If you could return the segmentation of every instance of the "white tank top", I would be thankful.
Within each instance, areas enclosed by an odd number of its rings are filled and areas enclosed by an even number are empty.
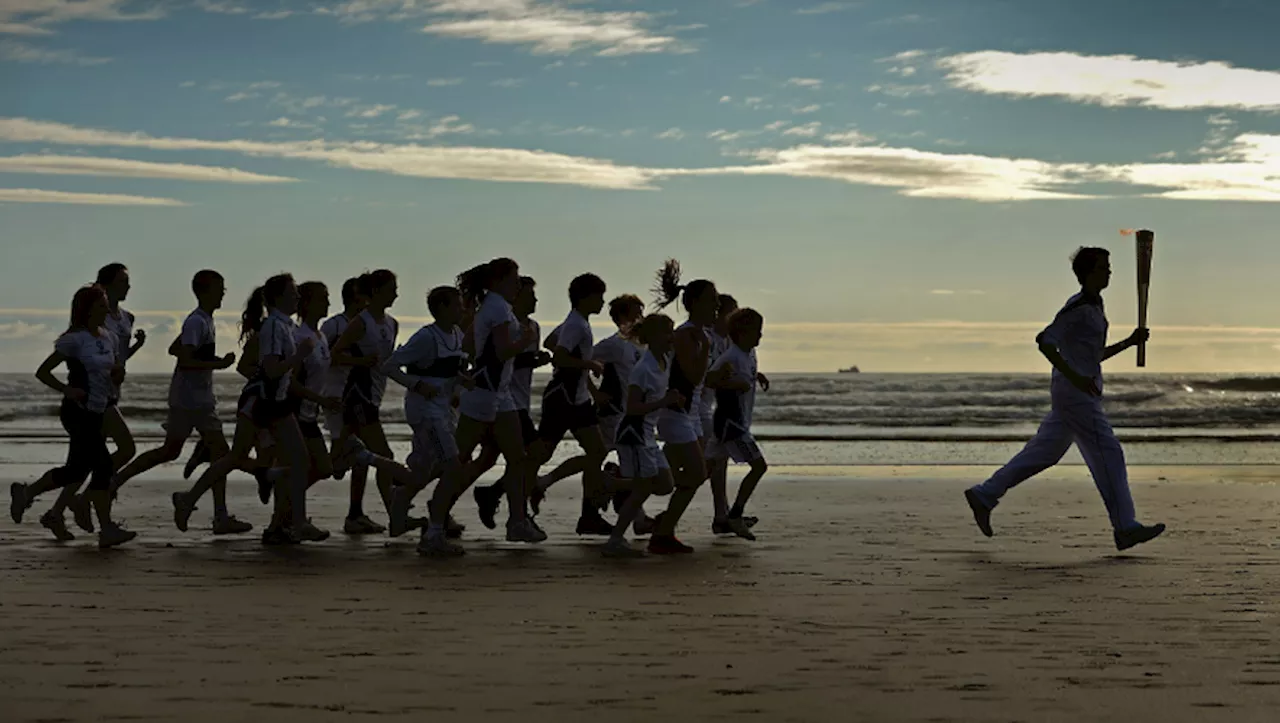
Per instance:
[[[387,378],[381,369],[383,363],[389,359],[395,350],[398,331],[398,323],[394,317],[385,313],[381,323],[377,322],[369,311],[365,310],[360,315],[364,325],[364,335],[358,343],[361,356],[377,355],[378,363],[371,369],[372,383],[372,400],[375,405],[380,405],[386,388]]]

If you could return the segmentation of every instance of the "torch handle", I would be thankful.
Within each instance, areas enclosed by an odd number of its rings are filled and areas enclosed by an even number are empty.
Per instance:
[[[1139,297],[1138,310],[1138,326],[1141,328],[1147,328],[1147,318],[1148,296],[1149,284],[1140,284],[1138,290]],[[1146,342],[1141,342],[1137,348],[1137,367],[1142,368],[1146,367]]]

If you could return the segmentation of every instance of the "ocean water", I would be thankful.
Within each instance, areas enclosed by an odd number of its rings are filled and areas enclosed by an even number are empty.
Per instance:
[[[1020,448],[1049,408],[1048,374],[779,374],[771,377],[772,389],[757,395],[754,430],[772,464],[786,465],[937,464],[999,464]],[[1107,377],[1105,404],[1131,464],[1280,464],[1280,379],[1254,376],[1124,374]],[[35,447],[17,455],[27,462],[32,456],[58,458],[63,434],[56,417],[58,398],[29,375],[0,375],[0,437],[10,451],[17,442]],[[127,381],[121,408],[143,448],[161,437],[167,397],[168,375],[135,375]],[[399,453],[406,451],[410,432],[403,422],[402,391],[391,383],[382,411],[388,436]],[[216,383],[223,419],[230,422],[242,382],[232,374],[219,374]],[[535,419],[539,385],[548,377],[535,376]],[[577,445],[565,443],[559,456],[571,455]],[[1073,450],[1064,463],[1081,463]]]

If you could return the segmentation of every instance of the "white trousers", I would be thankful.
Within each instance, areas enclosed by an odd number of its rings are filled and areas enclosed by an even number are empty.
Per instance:
[[[1103,409],[1101,399],[1059,398],[1055,395],[1052,409],[1042,422],[1034,438],[1008,463],[982,484],[974,488],[982,500],[992,507],[1013,487],[1056,464],[1062,458],[1073,443],[1077,445],[1090,471],[1104,502],[1114,529],[1121,530],[1137,526],[1134,505],[1128,483],[1124,454]]]

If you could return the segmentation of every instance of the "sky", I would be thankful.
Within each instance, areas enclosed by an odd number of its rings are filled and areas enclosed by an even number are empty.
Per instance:
[[[153,338],[130,369],[167,371],[164,347],[191,306],[190,276],[204,266],[223,271],[230,286],[219,337],[230,347],[239,307],[252,288],[280,270],[337,287],[355,272],[385,267],[398,273],[402,296],[393,310],[407,328],[426,321],[424,293],[478,262],[509,255],[538,280],[543,324],[564,318],[569,279],[588,270],[604,277],[611,293],[647,293],[665,258],[679,258],[689,278],[706,278],[766,316],[761,368],[779,371],[828,371],[854,364],[873,372],[1032,372],[1048,370],[1032,339],[1076,288],[1067,257],[1082,243],[1112,248],[1115,274],[1107,305],[1116,341],[1137,322],[1133,241],[1118,230],[1151,227],[1156,233],[1148,372],[1280,372],[1280,301],[1271,289],[1280,251],[1272,236],[1280,217],[1280,57],[1270,34],[1280,21],[1280,4],[1263,0],[965,0],[347,0],[0,0],[0,371],[31,372],[65,325],[70,295],[108,261],[128,264],[135,287],[126,303]],[[1136,371],[1131,354],[1109,363],[1112,371]]]

